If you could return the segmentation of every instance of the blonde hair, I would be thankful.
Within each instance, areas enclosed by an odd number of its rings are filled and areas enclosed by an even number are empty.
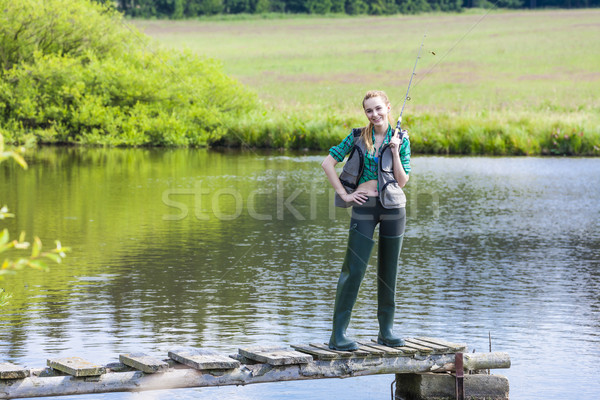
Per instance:
[[[368,151],[371,152],[374,150],[374,146],[372,138],[373,124],[369,120],[369,124],[365,127],[363,127],[361,133],[360,137],[366,145]],[[373,98],[379,97],[383,100],[386,105],[390,105],[389,99],[384,91],[378,90],[372,90],[367,92],[362,101],[363,109],[364,111],[364,105],[366,100]],[[394,122],[391,118],[391,113],[388,113],[388,121],[392,126]]]

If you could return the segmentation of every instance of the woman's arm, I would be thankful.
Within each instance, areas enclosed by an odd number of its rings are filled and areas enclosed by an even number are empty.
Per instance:
[[[405,172],[401,162],[400,155],[400,149],[402,142],[398,135],[394,135],[390,141],[390,146],[392,150],[393,160],[393,165],[394,177],[398,183],[398,185],[402,188],[405,186],[409,179],[409,175]]]
[[[329,154],[322,163],[321,165],[330,183],[336,192],[344,201],[349,202],[353,201],[358,204],[362,204],[368,199],[366,193],[368,192],[361,190],[357,190],[350,194],[348,194],[340,181],[338,176],[335,170],[335,166],[338,162]]]

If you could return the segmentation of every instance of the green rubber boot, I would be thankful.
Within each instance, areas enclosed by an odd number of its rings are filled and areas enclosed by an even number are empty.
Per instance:
[[[329,348],[339,350],[351,351],[358,349],[358,344],[346,337],[346,331],[350,320],[353,307],[356,301],[360,285],[363,279],[374,244],[373,240],[365,236],[352,227],[350,230],[348,240],[348,246],[337,287],[333,318],[333,329],[329,344]]]
[[[399,347],[404,345],[404,340],[393,333],[393,329],[395,309],[395,301],[396,283],[398,267],[398,260],[401,249],[403,239],[403,235],[399,236],[387,236],[379,235],[378,262],[378,315],[379,326],[378,343],[388,346],[395,347]]]

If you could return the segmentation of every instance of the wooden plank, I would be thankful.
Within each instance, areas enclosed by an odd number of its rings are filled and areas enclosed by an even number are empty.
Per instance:
[[[306,364],[313,361],[313,357],[300,352],[280,347],[268,347],[257,346],[249,348],[238,349],[239,354],[249,359],[263,363],[266,363],[272,365],[283,365]]]
[[[416,338],[416,339],[424,341],[430,343],[445,346],[449,348],[452,352],[464,352],[468,349],[466,344],[458,343],[454,343],[446,341],[446,340],[428,337],[421,336]]]
[[[404,353],[408,355],[414,355],[418,353],[419,352],[415,349],[411,347],[405,346],[401,346],[396,348],[400,350]]]
[[[415,344],[427,347],[433,349],[433,351],[437,354],[447,353],[451,352],[449,347],[424,341],[414,338],[408,338],[407,337],[406,342]]]
[[[186,348],[182,349],[176,349],[168,352],[168,356],[173,360],[198,370],[233,369],[237,368],[241,366],[240,362],[211,350],[191,348]]]
[[[343,358],[361,357],[365,357],[369,356],[369,353],[365,351],[360,350],[360,349],[352,351],[342,351],[338,350],[330,349],[327,344],[311,343],[310,342],[310,346],[312,346],[321,349],[330,351],[340,355],[342,359]]]
[[[105,367],[94,364],[80,357],[66,357],[68,358],[50,359],[47,360],[47,365],[52,368],[76,377],[97,376],[107,373]]]
[[[401,356],[405,354],[402,351],[397,348],[390,347],[383,345],[381,345],[375,342],[358,342],[360,345],[371,348],[379,350],[383,352],[385,356]]]
[[[30,371],[20,366],[10,363],[0,363],[0,379],[22,379],[30,376]]]
[[[310,346],[318,349],[328,351],[335,354],[340,358],[348,358],[352,357],[352,352],[346,351],[342,351],[331,349],[326,344],[314,343],[310,343]]]
[[[379,357],[385,356],[385,351],[369,346],[356,342],[359,344],[359,350],[368,352],[370,354],[368,355]]]
[[[141,371],[145,373],[153,373],[162,372],[166,371],[169,367],[168,363],[150,356],[143,353],[131,353],[127,354],[120,354],[119,357],[120,362],[126,365]]]
[[[404,347],[413,349],[420,353],[424,354],[428,354],[433,353],[433,349],[432,348],[420,345],[406,341],[404,346],[398,348],[404,348]]]
[[[341,358],[341,356],[329,350],[323,350],[307,345],[295,344],[290,346],[300,352],[307,353],[320,360],[331,360]]]
[[[411,347],[406,346],[392,347],[378,344],[377,341],[378,340],[372,339],[372,341],[373,343],[379,345],[377,346],[382,346],[393,349],[399,350],[407,355],[413,355],[417,353],[419,351],[418,350]]]

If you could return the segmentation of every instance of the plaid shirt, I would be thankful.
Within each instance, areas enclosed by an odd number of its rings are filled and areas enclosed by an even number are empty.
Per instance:
[[[374,150],[371,152],[367,152],[364,156],[364,168],[362,176],[359,180],[359,184],[371,180],[377,180],[378,176],[378,164],[375,158],[375,154],[379,152]],[[337,162],[342,162],[346,156],[350,153],[354,145],[354,136],[352,132],[338,145],[332,147],[329,149],[329,153]],[[400,150],[400,157],[401,163],[406,174],[409,174],[411,170],[410,163],[410,142],[407,136],[403,141]],[[384,145],[389,143],[393,132],[391,126],[388,124],[388,129],[383,142],[379,149],[380,151]],[[373,138],[373,143],[375,142],[374,133],[374,128],[372,132]]]

